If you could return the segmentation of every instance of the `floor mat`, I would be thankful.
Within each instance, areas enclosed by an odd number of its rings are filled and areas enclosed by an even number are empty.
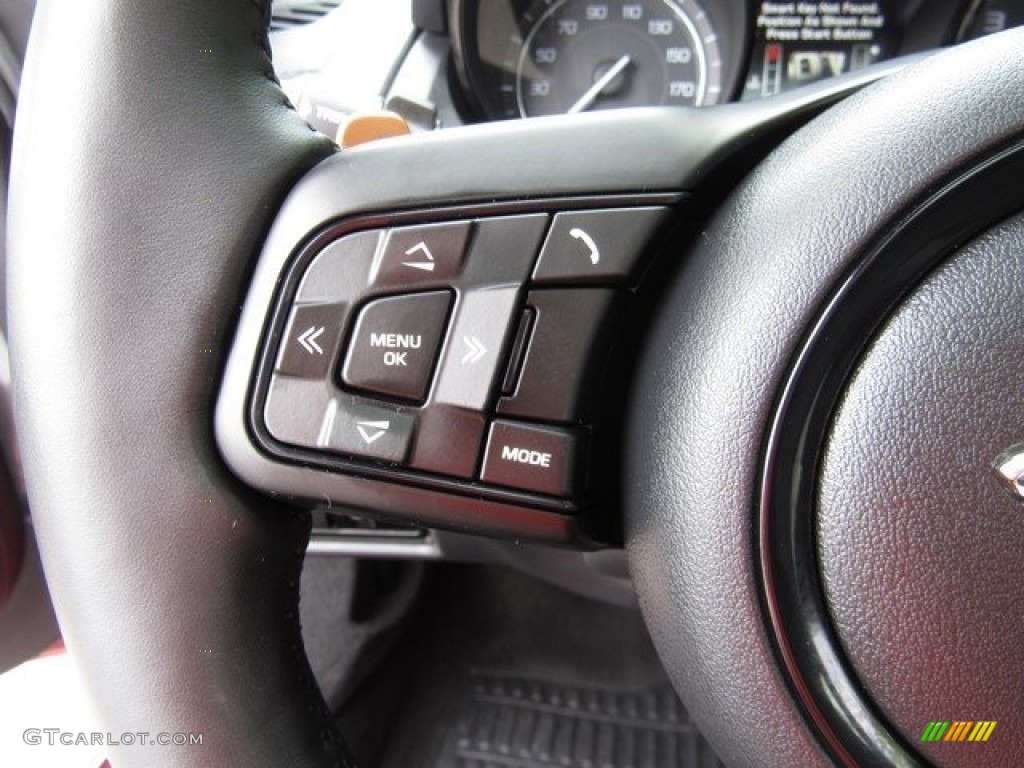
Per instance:
[[[638,610],[602,604],[566,592],[509,569],[493,566],[445,564],[432,569],[402,640],[339,715],[338,724],[362,767],[382,768],[710,768],[719,764],[674,694]]]
[[[669,684],[641,691],[628,692],[599,687],[573,686],[476,670],[472,674],[472,689],[435,768],[544,768],[551,765],[566,768],[708,768],[721,765],[690,720]]]

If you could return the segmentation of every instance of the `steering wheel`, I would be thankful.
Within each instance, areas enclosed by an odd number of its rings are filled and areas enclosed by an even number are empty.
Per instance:
[[[709,112],[642,110],[456,129],[338,152],[302,124],[275,83],[266,44],[267,3],[256,0],[160,3],[135,0],[42,1],[35,21],[16,128],[11,209],[10,326],[19,428],[34,520],[61,627],[112,733],[203,733],[203,743],[152,747],[146,738],[123,740],[115,757],[123,765],[346,765],[349,761],[305,660],[296,609],[308,518],[272,498],[322,494],[380,514],[493,535],[572,543],[587,533],[571,505],[489,487],[487,477],[457,481],[381,463],[283,449],[254,421],[301,273],[330,243],[437,221],[472,222],[481,236],[558,212],[641,204],[665,209],[681,224],[669,240],[656,309],[633,344],[643,349],[631,380],[624,445],[625,539],[642,608],[674,685],[710,740],[729,765],[1005,765],[1024,752],[1022,510],[989,473],[993,460],[1021,440],[1024,209],[1024,33],[1009,32],[919,62],[834,106],[757,163],[780,136],[837,100],[834,89]],[[446,425],[475,423],[474,407],[453,407],[416,427],[442,453]],[[483,358],[491,347],[483,336],[443,355]],[[550,451],[531,448],[507,460],[543,464]],[[487,278],[504,286],[529,279],[525,273]],[[996,464],[1013,481],[1013,452]],[[396,422],[416,410],[394,407]]]

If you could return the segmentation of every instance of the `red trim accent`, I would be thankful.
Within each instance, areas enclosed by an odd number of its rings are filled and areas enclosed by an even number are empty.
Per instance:
[[[41,658],[59,655],[66,653],[66,648],[62,638],[57,638],[50,646],[39,653],[36,658]]]
[[[15,498],[11,484],[7,474],[6,467],[0,466],[0,610],[4,606],[13,591],[19,575],[23,558],[24,533],[21,509]]]

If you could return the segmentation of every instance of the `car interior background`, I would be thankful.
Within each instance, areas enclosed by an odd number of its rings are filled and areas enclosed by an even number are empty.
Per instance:
[[[276,0],[267,15],[274,74],[298,115],[327,141],[337,141],[353,118],[388,111],[409,131],[410,202],[385,213],[368,209],[274,252],[287,227],[312,230],[295,210],[334,204],[323,179],[298,183],[260,254],[254,254],[234,317],[240,327],[258,315],[259,328],[205,352],[217,357],[216,463],[261,492],[240,494],[256,508],[293,507],[312,518],[298,590],[302,640],[312,673],[355,765],[398,768],[713,767],[727,754],[736,764],[776,765],[785,753],[742,756],[717,725],[707,739],[682,702],[659,654],[666,628],[649,622],[658,600],[638,601],[627,538],[656,551],[626,520],[625,449],[638,426],[626,423],[626,402],[637,402],[633,374],[644,365],[639,334],[647,331],[678,265],[673,259],[707,237],[707,220],[758,163],[795,131],[847,96],[947,48],[1024,24],[1024,0],[886,0],[852,3],[771,3],[754,0]],[[693,178],[702,195],[690,208],[690,192],[650,190],[507,199],[482,193],[471,205],[418,209],[414,191],[431,188],[433,167],[413,156],[425,136],[465,126],[488,126],[514,144],[526,119],[593,113],[648,106],[707,112],[707,145],[696,137]],[[4,303],[0,374],[0,711],[14,713],[43,678],[14,677],[26,664],[64,654],[34,535],[17,439]],[[0,100],[4,213],[20,78],[35,1],[0,0]],[[1001,736],[993,714],[937,712],[913,737],[886,726],[879,765],[973,765],[979,754],[941,752],[937,727],[971,717],[973,742]],[[39,722],[38,728],[103,729],[69,663],[22,720],[49,706],[67,722]],[[0,764],[93,766],[116,751],[27,745],[20,731],[0,734]],[[351,499],[329,478],[346,473],[402,488],[373,506]],[[843,764],[848,743],[833,744],[808,704],[796,717],[821,755]],[[823,467],[824,501],[841,506],[842,467],[834,460]],[[371,277],[339,294],[335,251]],[[847,553],[843,530],[821,523],[823,553]],[[838,599],[830,620],[842,628],[861,620]],[[418,509],[413,492],[458,499]],[[608,154],[637,152],[625,135],[607,143]],[[778,619],[762,594],[759,621],[766,628]],[[835,414],[838,441],[857,413]],[[550,173],[557,175],[572,152],[552,153]],[[51,704],[55,698],[82,703],[77,715]],[[672,469],[647,465],[635,477],[671,474]],[[823,567],[827,582],[839,591],[844,575]],[[294,402],[323,404],[309,419]],[[213,36],[195,44],[205,54],[221,43]],[[419,335],[385,334],[413,322]],[[500,254],[501,267],[484,265],[484,252]],[[804,696],[790,680],[778,688]]]

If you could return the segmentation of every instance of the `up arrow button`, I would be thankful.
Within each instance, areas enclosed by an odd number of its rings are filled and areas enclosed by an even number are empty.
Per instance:
[[[437,265],[433,255],[427,245],[422,240],[418,243],[404,252],[406,256],[411,256],[418,255],[423,258],[419,261],[410,261],[402,262],[403,266],[420,271],[433,272]]]
[[[370,277],[370,284],[375,288],[390,288],[406,289],[414,287],[440,287],[448,284],[461,273],[468,236],[471,226],[471,222],[455,222],[392,229],[387,232],[375,257]]]

